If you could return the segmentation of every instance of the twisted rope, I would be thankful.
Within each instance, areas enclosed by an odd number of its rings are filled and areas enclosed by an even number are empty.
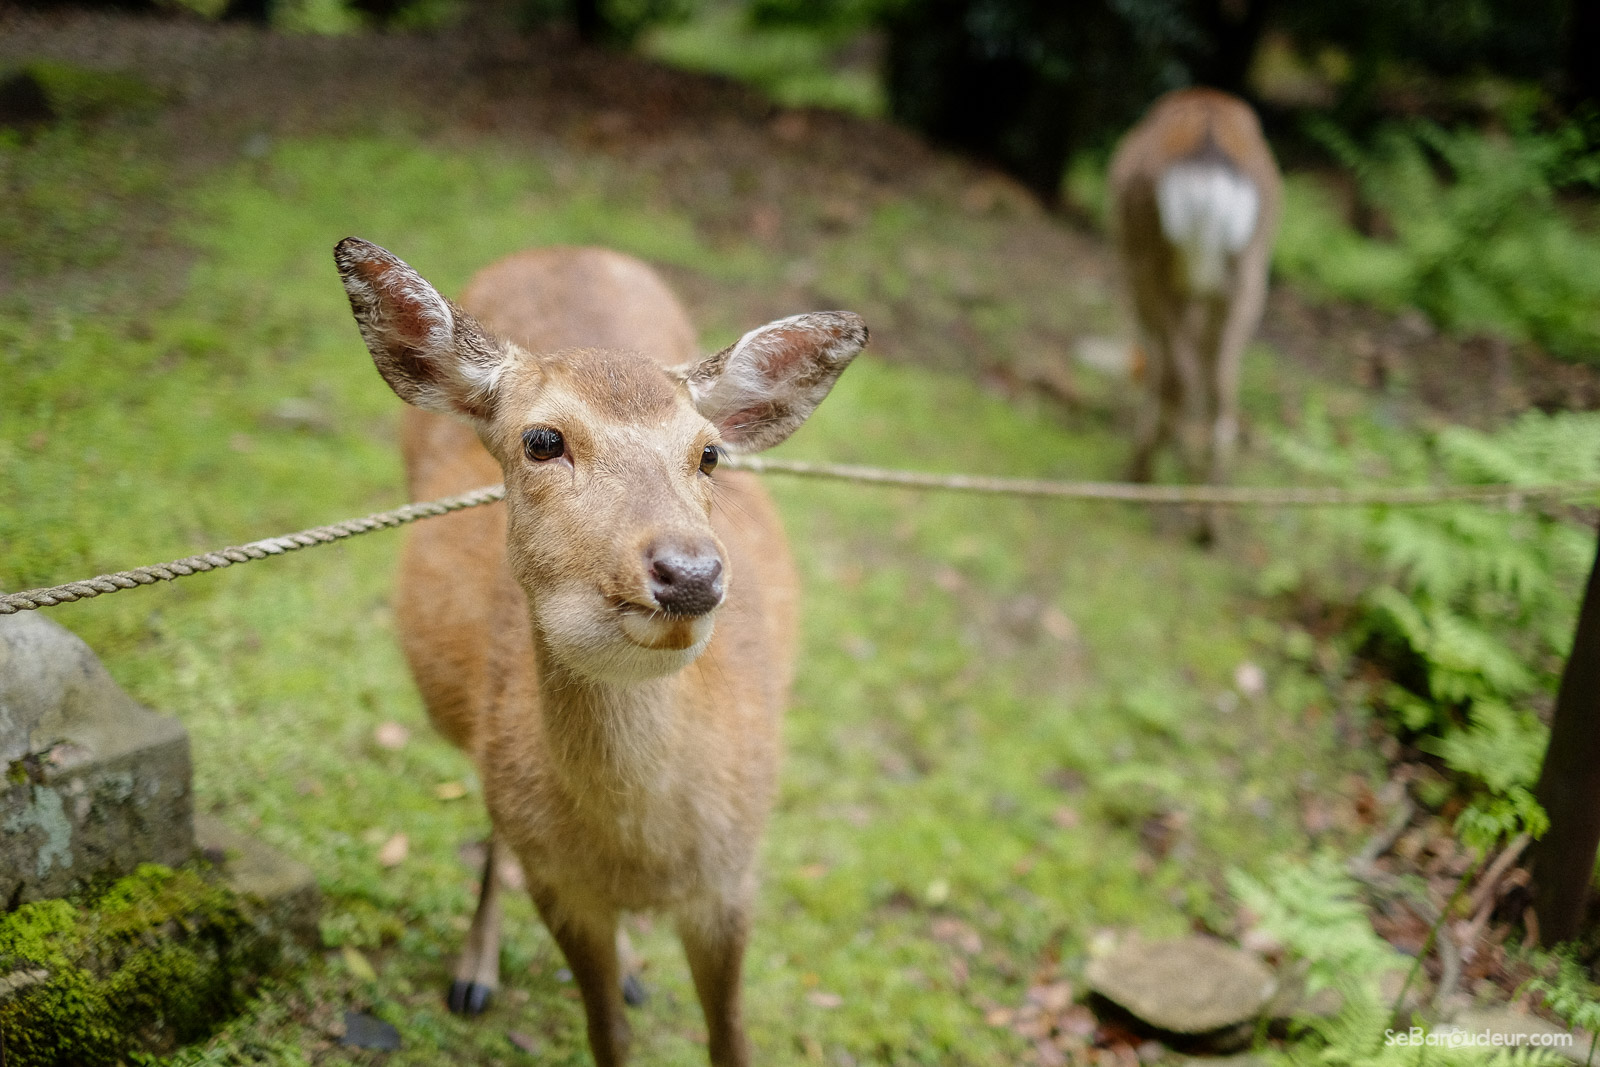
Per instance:
[[[808,462],[749,456],[729,457],[727,462],[738,469],[923,489],[1039,497],[1178,505],[1264,506],[1421,506],[1457,502],[1500,503],[1514,508],[1530,500],[1575,498],[1600,494],[1600,482],[1569,482],[1522,486],[1504,484],[1364,489],[1175,485],[1049,480],[937,474],[863,466]]]
[[[1524,486],[1494,485],[1370,489],[1197,486],[1065,481],[937,474],[870,467],[731,455],[725,463],[735,469],[911,488],[1034,497],[1176,505],[1260,506],[1423,506],[1455,502],[1496,503],[1515,508],[1528,501],[1600,496],[1600,482],[1571,482]],[[449,497],[176,560],[50,587],[0,595],[0,616],[52,606],[274,556],[501,500],[505,489],[496,485]]]
[[[502,486],[493,486],[425,503],[410,504],[393,510],[205,553],[161,564],[145,566],[52,587],[0,595],[0,615],[6,615],[166,581],[343,540],[364,533],[403,525],[422,519],[498,501],[505,494]]]

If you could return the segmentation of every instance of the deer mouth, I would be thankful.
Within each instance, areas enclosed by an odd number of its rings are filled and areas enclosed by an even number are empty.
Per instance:
[[[630,643],[645,649],[659,651],[686,651],[705,641],[709,636],[713,625],[711,615],[687,616],[671,614],[650,606],[627,600],[617,601],[621,633]]]

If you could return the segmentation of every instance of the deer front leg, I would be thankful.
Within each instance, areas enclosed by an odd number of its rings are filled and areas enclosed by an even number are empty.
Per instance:
[[[679,932],[707,1025],[710,1061],[713,1067],[749,1067],[750,1052],[742,1017],[741,975],[750,922],[748,903],[723,901],[679,916]]]
[[[561,950],[579,988],[585,1011],[589,1041],[597,1067],[621,1067],[627,1062],[632,1030],[625,1017],[617,945],[618,917],[615,912],[598,912],[586,909],[581,914],[564,909],[551,895],[535,894],[534,899],[542,918]]]
[[[477,1015],[484,1011],[498,988],[501,921],[498,857],[501,851],[492,832],[487,845],[479,900],[463,951],[458,959],[448,997],[448,1009],[456,1014]]]
[[[640,976],[643,966],[643,961],[633,946],[625,930],[619,925],[616,942],[619,961],[622,977],[621,990],[624,1001],[629,1007],[638,1007],[647,1002],[648,992]]]

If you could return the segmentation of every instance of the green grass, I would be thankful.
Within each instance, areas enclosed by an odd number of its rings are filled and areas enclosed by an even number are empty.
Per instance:
[[[789,107],[823,107],[875,118],[885,113],[887,100],[876,69],[841,65],[837,59],[845,43],[825,29],[802,26],[765,26],[753,24],[746,8],[738,4],[705,4],[696,6],[687,20],[650,29],[639,44],[642,52],[682,68],[725,75],[753,85],[779,104]]]
[[[1260,617],[1249,569],[1161,534],[1136,510],[891,491],[771,479],[806,579],[804,649],[747,981],[751,1032],[762,1062],[988,1063],[1015,1063],[1022,1040],[982,1023],[986,1006],[1018,1004],[1036,972],[1074,974],[1095,932],[1124,924],[1156,935],[1232,921],[1223,872],[1303,849],[1296,798],[1378,772],[1375,759],[1341,742],[1328,694],[1281,664],[1278,625]],[[331,263],[332,243],[353,232],[387,244],[451,293],[479,266],[514,248],[549,242],[603,242],[733,289],[782,275],[784,263],[750,243],[705,238],[689,216],[660,206],[646,183],[500,146],[373,139],[282,141],[266,157],[196,182],[183,226],[197,253],[181,298],[168,306],[95,315],[18,304],[0,323],[0,587],[11,589],[84,576],[375,510],[401,501],[395,400],[369,366]],[[224,1033],[180,1062],[366,1063],[334,1047],[328,1031],[344,1008],[372,1010],[400,1027],[407,1045],[388,1064],[534,1063],[506,1040],[509,1029],[535,1037],[541,1063],[586,1063],[579,1009],[555,949],[521,898],[508,906],[504,993],[490,1015],[470,1024],[445,1014],[440,993],[471,907],[474,871],[456,852],[488,828],[468,762],[430,733],[396,647],[388,602],[399,537],[391,533],[55,610],[139,700],[181,717],[193,735],[197,805],[311,863],[328,898],[327,958],[299,982],[270,991]],[[1112,476],[1126,444],[1101,423],[1066,428],[1051,409],[1004,402],[966,380],[868,358],[861,359],[784,454],[934,469],[1047,476]],[[881,301],[917,291],[900,246],[967,225],[931,204],[893,203],[822,251],[844,289]],[[697,1005],[671,934],[661,925],[636,927],[654,997],[634,1018],[641,1061],[703,1063]],[[1274,683],[1254,701],[1232,693],[1233,669],[1246,658],[1265,664]],[[995,331],[1034,314],[985,274]],[[1173,850],[1158,858],[1141,847],[1141,830],[1154,815],[1180,826]],[[936,919],[966,922],[982,941],[973,955],[934,937]],[[411,727],[413,740],[397,752],[373,744],[374,727],[389,720]],[[706,349],[751,325],[714,305]],[[410,836],[409,858],[385,870],[376,852],[397,831]],[[375,980],[350,969],[346,944],[372,962]],[[467,782],[465,800],[438,800],[437,785]]]

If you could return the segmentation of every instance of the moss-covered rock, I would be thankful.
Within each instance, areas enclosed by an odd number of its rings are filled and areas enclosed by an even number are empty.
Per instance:
[[[240,1009],[260,979],[281,973],[296,961],[297,951],[260,904],[221,885],[207,869],[148,866],[79,901],[51,900],[28,904],[0,918],[0,1028],[9,1067],[95,1067],[117,1064],[134,1049],[162,1053],[203,1037]]]

